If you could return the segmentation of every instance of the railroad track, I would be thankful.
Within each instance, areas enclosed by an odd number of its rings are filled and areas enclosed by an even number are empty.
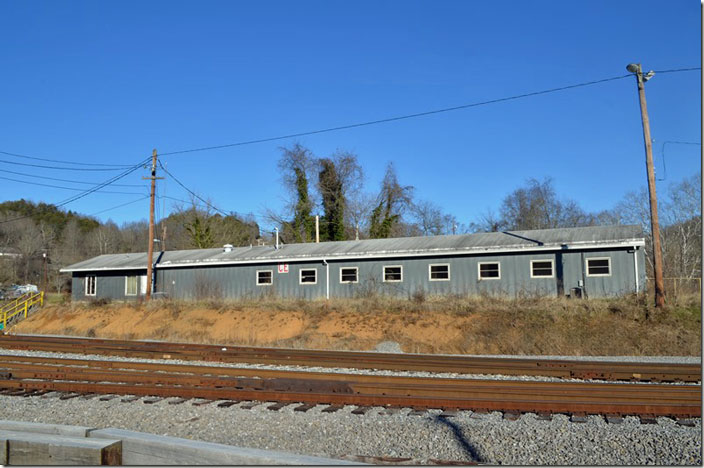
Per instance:
[[[371,369],[402,371],[424,371],[437,373],[518,375],[601,380],[665,382],[701,382],[702,369],[699,364],[647,363],[537,359],[478,357],[451,355],[395,354],[367,352],[331,351],[266,348],[144,341],[113,340],[75,337],[53,337],[30,335],[0,335],[0,348],[86,354],[109,355],[158,359],[196,360],[229,363],[239,363],[306,366],[313,367]]]
[[[249,369],[219,366],[206,366],[158,363],[53,358],[0,354],[0,386],[6,394],[34,394],[38,392],[57,391],[75,395],[84,394],[124,395],[158,397],[200,398],[209,401],[237,402],[242,401],[276,402],[280,405],[301,404],[297,409],[323,404],[338,408],[344,405],[355,405],[361,408],[378,407],[455,410],[494,411],[516,414],[522,413],[587,415],[592,414],[614,415],[663,416],[678,418],[701,417],[701,386],[693,385],[576,382],[564,381],[553,382],[410,377]]]

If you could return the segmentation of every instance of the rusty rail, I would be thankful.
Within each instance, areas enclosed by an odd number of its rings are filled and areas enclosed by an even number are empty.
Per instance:
[[[682,385],[570,382],[552,382],[426,378],[287,371],[265,371],[224,367],[70,359],[48,358],[0,355],[0,388],[27,390],[50,390],[70,392],[233,400],[249,400],[297,403],[479,410],[492,411],[606,414],[694,417],[701,417],[701,387],[697,385]]]
[[[292,365],[321,367],[421,371],[466,374],[492,374],[546,376],[550,377],[631,381],[677,382],[697,382],[701,380],[702,370],[700,364],[688,364],[538,359],[480,357],[449,355],[394,354],[367,352],[332,351],[243,347],[238,346],[117,340],[71,337],[51,337],[31,335],[0,335],[0,348],[34,350],[86,354],[111,355],[160,359],[196,360],[217,362]]]

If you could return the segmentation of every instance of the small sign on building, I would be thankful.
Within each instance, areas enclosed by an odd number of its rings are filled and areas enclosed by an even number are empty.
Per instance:
[[[287,264],[278,264],[278,273],[281,274],[285,274],[289,273],[289,265]]]

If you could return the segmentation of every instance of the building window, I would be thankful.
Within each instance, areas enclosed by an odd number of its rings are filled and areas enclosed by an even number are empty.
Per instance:
[[[611,276],[610,267],[610,258],[606,258],[592,258],[586,259],[587,265],[587,276]]]
[[[273,281],[273,270],[258,270],[256,273],[257,277],[256,278],[256,285],[271,285]]]
[[[347,267],[345,268],[340,268],[340,283],[358,283],[358,267]]]
[[[138,291],[138,276],[126,276],[125,279],[125,296],[136,296]]]
[[[484,262],[484,263],[478,263],[479,279],[500,279],[500,266],[499,262]]]
[[[97,277],[95,276],[87,276],[85,279],[85,295],[88,296],[94,296],[96,295]]]
[[[299,280],[299,284],[317,284],[317,269],[301,269],[299,275],[300,273]]]
[[[383,282],[402,282],[402,266],[384,266],[383,269],[384,277]]]
[[[554,276],[553,271],[553,260],[533,260],[530,262],[531,268],[531,278],[551,278]]]
[[[429,267],[429,281],[450,281],[450,264],[430,264]]]

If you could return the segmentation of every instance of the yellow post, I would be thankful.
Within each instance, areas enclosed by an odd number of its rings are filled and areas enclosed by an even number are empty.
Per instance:
[[[42,291],[40,297],[40,306],[43,306],[44,296],[44,291]]]
[[[28,307],[29,301],[26,301],[24,304],[24,318],[27,318]]]

